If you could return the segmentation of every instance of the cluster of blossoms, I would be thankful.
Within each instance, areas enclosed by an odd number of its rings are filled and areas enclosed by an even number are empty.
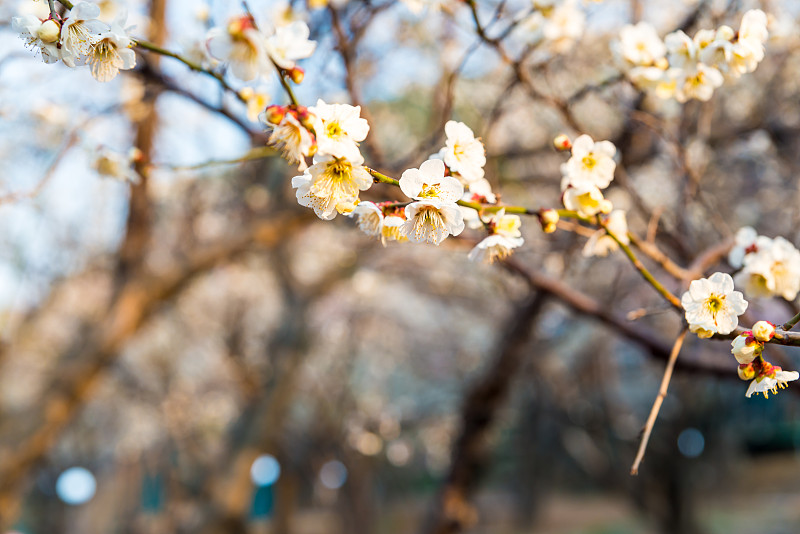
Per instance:
[[[772,365],[763,358],[763,345],[774,337],[776,330],[775,325],[766,321],[758,321],[752,329],[744,332],[733,340],[731,351],[739,364],[738,371],[740,379],[751,381],[746,394],[748,398],[754,393],[761,393],[767,398],[770,392],[777,395],[778,389],[786,388],[788,382],[796,380],[800,377],[799,372],[789,371],[783,371],[780,367]]]
[[[737,232],[735,245],[729,254],[729,262],[732,267],[740,269],[735,278],[737,283],[752,297],[766,297],[779,296],[792,302],[800,291],[800,252],[792,243],[781,237],[771,238],[758,235],[752,227],[744,227]]]
[[[609,141],[595,142],[589,135],[580,135],[572,144],[564,135],[555,140],[556,147],[562,149],[571,149],[571,158],[561,166],[562,179],[561,183],[562,201],[566,209],[576,211],[580,216],[589,217],[607,215],[602,222],[606,229],[600,229],[589,239],[583,250],[584,256],[605,255],[619,248],[617,241],[608,234],[609,230],[621,243],[629,244],[627,223],[624,211],[614,210],[611,202],[604,198],[602,191],[610,185],[614,178],[616,147]]]
[[[727,335],[735,331],[739,322],[738,318],[746,311],[748,304],[741,292],[734,290],[734,280],[729,274],[717,272],[710,277],[692,281],[688,291],[683,294],[681,301],[690,330],[701,338],[709,338],[715,334]],[[748,399],[754,393],[763,393],[766,398],[770,392],[777,393],[778,388],[784,389],[789,381],[797,380],[800,376],[797,372],[784,371],[779,367],[772,365],[763,358],[763,346],[776,335],[776,326],[766,321],[759,321],[749,330],[745,331],[733,340],[731,351],[739,364],[738,372],[740,378],[751,382],[746,393]]]
[[[619,41],[614,44],[614,51],[628,70],[628,77],[641,88],[652,90],[661,98],[673,98],[682,103],[692,99],[708,101],[716,88],[722,86],[726,79],[731,80],[739,78],[743,74],[753,72],[765,54],[764,44],[768,36],[766,14],[760,10],[750,10],[744,14],[738,33],[728,26],[721,26],[715,30],[699,30],[692,39],[681,30],[668,34],[662,41],[653,26],[645,22],[625,26],[621,31]]]
[[[124,27],[126,16],[122,15],[109,25],[99,20],[100,9],[98,5],[86,2],[76,3],[63,20],[56,13],[43,20],[31,14],[12,18],[12,27],[18,31],[28,47],[39,52],[46,63],[54,63],[60,60],[69,67],[89,65],[94,78],[102,82],[110,81],[122,70],[132,69],[135,65],[135,52],[131,49],[133,42]]]

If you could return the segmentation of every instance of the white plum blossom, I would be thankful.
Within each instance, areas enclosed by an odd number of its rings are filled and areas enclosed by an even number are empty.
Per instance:
[[[610,202],[605,199],[600,189],[595,186],[586,186],[582,187],[568,186],[562,196],[562,200],[565,207],[569,210],[573,210],[586,217],[590,217],[600,213],[609,213],[612,209]]]
[[[100,9],[98,5],[86,2],[79,2],[70,10],[68,18],[64,21],[61,28],[60,37],[62,59],[69,67],[74,67],[78,61],[89,55],[93,46],[99,39],[99,34],[108,31],[108,27],[96,18],[100,15]]]
[[[363,201],[358,203],[355,209],[349,215],[358,217],[357,223],[360,230],[369,236],[380,236],[383,224],[384,215],[382,210],[375,203],[368,201]]]
[[[724,78],[721,72],[717,69],[701,63],[697,63],[693,68],[682,69],[677,79],[675,97],[677,101],[683,103],[691,99],[696,99],[702,101],[708,101],[712,96],[715,89],[721,86],[724,82]]]
[[[582,252],[584,257],[599,256],[607,256],[609,252],[615,251],[619,249],[619,244],[608,233],[605,229],[600,229],[592,234],[585,245]],[[605,224],[609,231],[627,246],[630,242],[628,235],[628,229],[625,212],[622,210],[613,210],[610,214]]]
[[[463,196],[463,186],[458,180],[451,176],[445,176],[445,167],[443,161],[436,159],[424,161],[419,169],[409,169],[403,172],[399,181],[400,188],[408,197],[418,200],[434,200],[444,203],[450,203],[454,204]]]
[[[342,104],[328,104],[319,98],[316,105],[307,109],[314,115],[314,127],[318,152],[355,161],[361,157],[357,144],[365,139],[369,131],[369,125],[367,121],[360,117],[361,107]]]
[[[687,292],[682,295],[681,304],[685,311],[685,317],[690,326],[701,330],[706,333],[730,334],[738,325],[738,316],[744,313],[748,305],[741,292],[734,290],[733,280],[729,274],[717,272],[710,277],[692,281]]]
[[[407,237],[410,241],[419,243],[424,242],[438,245],[449,235],[459,235],[464,229],[463,216],[455,203],[444,203],[438,200],[423,200],[410,203],[405,209],[405,221],[400,232]]]
[[[314,156],[314,164],[304,172],[308,179],[298,180],[296,187],[293,179],[293,186],[298,188],[297,194],[298,202],[302,205],[313,208],[318,216],[323,219],[328,220],[334,217],[336,213],[348,214],[353,211],[358,201],[359,192],[370,188],[373,182],[372,178],[362,165],[363,159],[352,161],[323,154]]]
[[[43,21],[33,15],[27,14],[12,19],[12,28],[16,31],[20,32],[20,37],[24,40],[27,47],[33,49],[38,49],[44,62],[47,63],[53,63],[59,60],[61,55],[58,43],[60,31],[60,27],[58,23],[52,19]]]
[[[239,96],[245,101],[246,107],[247,118],[252,121],[256,121],[269,103],[270,95],[263,91],[257,91],[249,87],[239,90]]]
[[[602,141],[596,142],[588,135],[584,134],[575,139],[572,146],[571,158],[560,167],[563,175],[573,187],[584,188],[592,186],[602,189],[607,188],[613,179],[616,166],[614,159],[616,148],[610,141]]]
[[[93,77],[101,82],[107,82],[116,77],[120,70],[131,70],[135,65],[136,57],[134,52],[131,48],[132,41],[123,27],[127,14],[123,14],[99,35],[97,40],[91,49],[87,58],[87,62],[90,66]]]
[[[755,244],[757,250],[746,255],[743,260],[743,268],[737,275],[737,283],[743,285],[748,295],[759,297],[780,296],[789,301],[794,300],[800,290],[800,251],[784,238],[778,237],[772,240],[760,235]]]
[[[620,32],[620,37],[618,49],[622,58],[629,63],[636,66],[647,66],[654,65],[665,57],[667,49],[664,43],[658,35],[654,27],[649,23],[642,21],[634,25],[625,25]]]
[[[250,16],[241,16],[231,20],[226,28],[212,28],[207,35],[207,48],[213,57],[228,64],[233,75],[244,81],[250,81],[270,70],[270,66],[265,49],[265,37],[256,28]]]
[[[531,34],[531,40],[536,41],[545,40],[550,48],[554,51],[560,53],[567,52],[582,35],[585,27],[585,15],[574,0],[567,0],[560,2],[556,2],[548,0],[534,0],[534,12],[523,19],[519,25],[520,29]]]
[[[316,48],[316,42],[308,39],[310,32],[308,25],[302,21],[294,21],[289,24],[277,27],[275,33],[266,40],[265,45],[266,51],[271,59],[280,67],[287,70],[294,69],[298,60],[310,57]]]
[[[484,174],[483,168],[486,163],[485,150],[480,140],[475,138],[473,131],[466,124],[450,120],[445,124],[446,146],[440,151],[440,155],[452,172],[457,173],[469,184],[483,178]]]
[[[311,150],[314,145],[314,140],[309,132],[299,121],[292,112],[286,112],[278,125],[274,125],[271,133],[268,139],[268,144],[281,151],[283,157],[292,164],[298,163],[298,171],[304,171],[307,167],[305,157],[309,156]],[[263,111],[259,116],[260,121],[270,124],[266,119],[266,115]]]
[[[667,57],[670,67],[683,69],[692,67],[696,64],[697,58],[697,49],[696,44],[682,29],[667,35],[664,40],[667,51]]]

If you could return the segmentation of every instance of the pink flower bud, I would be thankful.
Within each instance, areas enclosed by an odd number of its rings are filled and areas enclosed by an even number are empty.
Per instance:
[[[561,134],[554,138],[553,142],[554,146],[557,150],[562,151],[570,150],[572,146],[571,141],[568,136],[564,134]]]
[[[752,330],[754,338],[762,342],[766,342],[770,341],[773,337],[776,329],[774,324],[764,320],[756,322]]]

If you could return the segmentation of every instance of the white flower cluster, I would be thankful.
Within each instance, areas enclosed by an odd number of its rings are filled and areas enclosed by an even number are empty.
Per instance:
[[[758,321],[752,329],[744,332],[733,340],[731,351],[739,364],[738,373],[741,379],[751,381],[746,394],[748,398],[754,393],[762,393],[767,399],[770,392],[777,395],[778,389],[785,389],[789,381],[797,380],[800,376],[799,372],[784,371],[779,367],[772,365],[763,359],[763,352],[764,344],[773,338],[776,330],[775,325],[766,321]]]
[[[589,136],[584,134],[578,137],[571,145],[566,137],[560,135],[555,142],[556,146],[561,149],[571,148],[571,158],[561,166],[562,180],[561,184],[563,204],[568,210],[572,210],[585,217],[591,217],[601,214],[609,214],[604,224],[622,243],[629,244],[626,216],[623,210],[614,210],[611,202],[604,198],[602,190],[608,187],[613,180],[616,166],[615,160],[616,148],[609,140],[596,142]],[[604,256],[620,247],[617,243],[603,228],[590,237],[583,250],[583,256]]]
[[[314,149],[313,165],[305,170],[304,174],[292,178],[292,186],[297,189],[296,196],[300,205],[312,208],[318,217],[325,220],[333,219],[337,213],[350,214],[359,202],[359,192],[369,189],[374,181],[363,165],[364,161],[357,144],[366,138],[369,131],[369,125],[366,120],[360,117],[360,108],[342,104],[328,104],[319,99],[317,105],[309,108],[304,112],[302,125],[292,110],[286,111],[270,136],[270,143],[281,145],[288,160],[301,162],[301,166],[305,166],[304,158]]]
[[[728,26],[721,26],[715,30],[699,30],[692,39],[681,30],[668,34],[662,42],[653,26],[645,22],[625,26],[621,31],[619,41],[614,44],[614,52],[627,65],[629,78],[641,88],[652,90],[662,98],[674,98],[682,103],[692,99],[708,101],[716,88],[722,86],[726,79],[737,79],[743,74],[753,72],[765,54],[764,45],[768,36],[766,14],[760,10],[749,10],[744,15],[738,33]]]
[[[78,2],[69,12],[65,19],[50,18],[43,20],[30,14],[12,18],[12,24],[14,29],[20,33],[27,46],[38,51],[46,63],[53,63],[60,60],[69,67],[89,64],[92,74],[98,81],[107,82],[114,78],[120,70],[132,69],[135,65],[135,53],[131,50],[132,42],[124,26],[126,15],[122,15],[110,25],[99,20],[100,9],[98,5],[86,2]]]
[[[271,35],[267,36],[257,28],[254,20],[248,15],[242,15],[231,20],[225,28],[212,28],[207,35],[207,47],[212,57],[227,64],[234,76],[244,81],[249,81],[263,75],[269,75],[277,67],[287,72],[297,84],[302,80],[303,72],[296,64],[298,60],[310,57],[316,48],[316,42],[309,40],[310,30],[304,21],[296,21],[277,27]]]
[[[781,237],[771,238],[758,235],[752,227],[744,227],[737,232],[735,245],[729,254],[729,263],[735,268],[742,268],[736,275],[735,280],[750,297],[766,297],[779,296],[792,302],[800,291],[800,252],[792,243]]]

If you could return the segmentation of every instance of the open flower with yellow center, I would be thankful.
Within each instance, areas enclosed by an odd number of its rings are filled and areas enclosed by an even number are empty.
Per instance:
[[[271,68],[264,46],[265,36],[257,30],[251,18],[245,15],[232,19],[226,28],[212,28],[207,35],[207,47],[212,57],[229,64],[231,72],[238,78],[244,81],[249,81],[264,73],[268,72]]]
[[[717,272],[710,277],[692,281],[687,292],[682,295],[681,303],[685,311],[685,317],[690,326],[697,335],[711,333],[730,334],[738,325],[738,316],[744,313],[748,305],[741,292],[735,291],[732,277],[728,274]],[[710,337],[704,335],[700,337]]]
[[[712,97],[714,90],[723,84],[724,78],[721,72],[716,68],[698,62],[693,68],[682,69],[677,77],[675,98],[679,102],[683,103],[691,99],[696,99],[702,101],[708,101]]]
[[[438,246],[448,235],[459,235],[464,229],[463,217],[456,204],[452,203],[445,203],[435,200],[423,200],[410,203],[405,209],[406,220],[401,228],[401,233],[414,243],[427,242]]]
[[[309,112],[314,115],[314,127],[319,153],[347,159],[353,161],[362,158],[357,144],[365,139],[369,131],[369,125],[367,121],[360,117],[361,106],[352,106],[344,104],[327,104],[320,99],[316,105],[308,108]]]
[[[666,47],[653,26],[647,22],[641,21],[635,25],[625,25],[620,32],[620,39],[617,46],[619,55],[628,63],[635,66],[649,66],[654,64],[665,57],[666,53]]]
[[[610,213],[612,209],[610,201],[604,199],[603,195],[599,188],[590,185],[581,187],[568,186],[562,196],[562,202],[567,209],[575,211],[581,215],[586,217],[590,217],[600,213]]]
[[[357,224],[360,230],[370,236],[380,236],[383,224],[384,215],[382,210],[375,203],[368,201],[361,201],[349,216],[358,216]]]
[[[373,183],[372,178],[362,165],[364,159],[359,159],[353,162],[328,155],[322,155],[314,157],[314,163],[305,173],[303,180],[293,180],[293,187],[297,187],[297,199],[301,205],[313,208],[319,217],[326,220],[332,219],[337,213],[348,214],[354,210],[358,201],[359,192],[368,189]]]
[[[107,25],[96,19],[100,14],[100,9],[98,5],[85,2],[76,3],[69,13],[69,17],[62,24],[60,35],[62,60],[70,67],[74,67],[78,61],[89,55],[94,43],[100,40],[98,36],[108,30]]]
[[[87,58],[93,77],[99,81],[106,82],[112,80],[122,70],[129,70],[135,66],[136,58],[135,53],[131,48],[132,42],[123,27],[127,14],[122,14],[107,30],[99,35],[97,41],[93,46]]]
[[[436,200],[446,203],[455,203],[462,197],[464,190],[463,185],[455,178],[451,176],[445,176],[445,166],[442,160],[436,159],[431,159],[423,162],[419,169],[409,169],[403,172],[399,181],[400,189],[409,197],[418,200]]]
[[[589,136],[584,134],[580,136],[573,142],[571,158],[561,166],[561,172],[571,185],[578,188],[592,186],[602,189],[607,187],[613,179],[616,166],[614,159],[616,148],[610,141],[602,141],[596,142]]]
[[[450,120],[445,124],[445,132],[447,136],[446,145],[439,154],[451,171],[460,175],[466,183],[470,183],[483,178],[486,160],[484,147],[480,140],[475,138],[473,131],[466,124]]]

